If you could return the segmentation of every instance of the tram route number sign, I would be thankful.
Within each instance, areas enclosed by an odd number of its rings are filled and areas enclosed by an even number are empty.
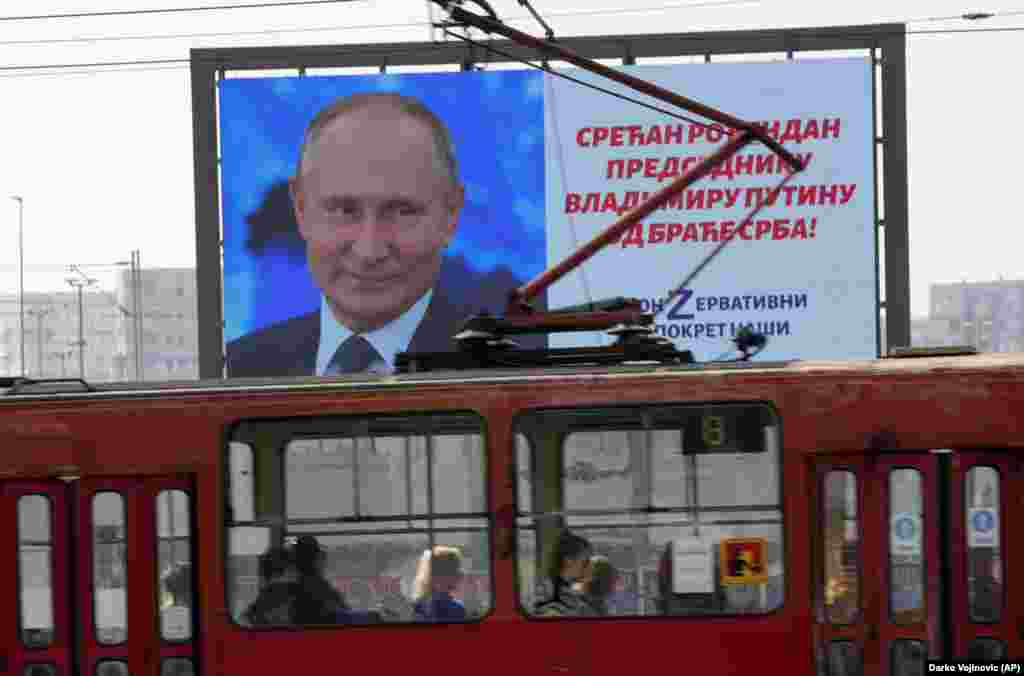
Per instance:
[[[723,539],[720,543],[720,581],[723,586],[732,585],[765,584],[768,582],[767,547],[767,540],[762,538],[742,538],[740,539]]]
[[[973,548],[997,548],[999,543],[999,523],[997,510],[993,508],[969,508],[967,522],[968,528],[968,547]]]
[[[921,554],[922,536],[922,526],[920,517],[916,513],[900,512],[892,516],[890,523],[890,549],[892,554],[901,555],[917,555]]]

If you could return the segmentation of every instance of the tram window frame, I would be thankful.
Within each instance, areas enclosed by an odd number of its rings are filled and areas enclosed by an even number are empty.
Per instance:
[[[922,533],[928,532],[932,522],[935,518],[925,500],[926,478],[920,467],[899,464],[888,468],[885,478],[887,499],[886,510],[886,567],[885,576],[887,588],[886,601],[887,620],[896,626],[919,625],[925,623],[929,614],[928,581],[928,568],[931,563],[928,559],[928,550],[919,541],[916,554],[895,551],[893,544],[893,522],[899,514],[909,513],[917,518]],[[897,511],[897,493],[904,499],[911,499],[910,507],[919,512]],[[909,493],[905,485],[897,492],[898,476],[902,476],[904,484],[909,483],[915,484],[913,494]],[[897,593],[902,591],[907,593],[901,600],[908,607],[897,608]],[[915,555],[918,561],[903,564],[901,571],[898,558],[914,559]],[[904,582],[904,578],[916,578],[917,582],[912,585]],[[906,596],[912,601],[907,603]]]
[[[490,493],[487,418],[474,410],[457,410],[345,415],[241,420],[228,427],[225,439],[225,499],[224,528],[229,543],[225,551],[226,581],[225,596],[231,623],[248,631],[343,630],[352,627],[466,624],[481,622],[493,612],[497,596],[494,585],[494,539],[490,524]],[[404,607],[401,617],[385,614],[375,619],[368,619],[374,608],[352,608],[360,619],[319,624],[283,623],[257,626],[244,621],[238,598],[231,551],[233,529],[262,528],[268,547],[293,544],[300,535],[309,534],[320,540],[348,540],[352,538],[423,537],[425,547],[414,549],[417,563],[428,547],[455,544],[450,541],[457,538],[463,555],[462,585],[484,582],[472,591],[478,596],[479,610],[463,619],[420,620],[411,614],[416,600],[405,590],[413,587],[413,577],[402,574],[383,592],[371,583],[371,595],[401,594]],[[439,461],[427,437],[460,437],[479,446],[467,467],[479,466],[479,493],[465,495],[479,511],[462,512],[440,511],[429,502],[426,512],[415,511],[415,501],[385,514],[292,518],[289,513],[288,451],[293,442],[352,440],[354,457],[360,453],[362,439],[424,439],[424,463],[429,458],[433,464],[416,482],[423,483],[424,495],[437,495],[440,491],[436,469]],[[233,500],[238,498],[233,485],[232,454],[243,448],[248,452],[253,476],[247,478],[253,494],[242,497],[252,505],[251,519],[233,520]],[[276,471],[268,480],[276,493],[260,499],[260,462],[272,463]],[[372,527],[389,522],[406,523],[409,529]],[[407,456],[404,472],[412,483],[413,466]],[[260,500],[275,501],[274,510],[261,510]],[[353,471],[353,480],[365,486],[365,476]],[[306,529],[302,520],[324,522]],[[345,581],[351,583],[367,582],[356,578]],[[344,596],[352,590],[338,589]]]
[[[16,545],[18,554],[16,558],[18,618],[17,623],[19,642],[24,649],[30,651],[38,650],[45,651],[53,646],[58,636],[56,600],[54,590],[54,552],[56,545],[54,535],[56,523],[54,511],[54,501],[51,495],[41,492],[21,494],[16,502],[17,519],[16,532]],[[20,507],[24,499],[35,497],[43,498],[46,505],[46,521],[47,540],[45,546],[47,550],[47,573],[49,584],[49,611],[51,623],[48,640],[45,644],[30,643],[26,641],[25,612],[25,601],[24,594],[26,590],[24,580],[21,550],[24,542],[37,546],[42,542],[23,539]]]
[[[786,518],[783,467],[784,445],[782,420],[775,406],[769,401],[717,401],[713,402],[646,402],[559,408],[542,408],[520,411],[512,421],[512,436],[516,502],[515,537],[516,598],[520,613],[529,620],[548,621],[555,619],[580,620],[646,619],[763,618],[785,610],[789,586],[786,550]],[[663,600],[655,603],[656,611],[601,615],[569,614],[554,618],[545,617],[526,605],[524,565],[535,567],[534,588],[544,586],[549,593],[550,582],[538,584],[548,551],[537,542],[528,558],[523,556],[523,536],[532,534],[535,541],[539,522],[549,513],[539,511],[533,495],[523,495],[524,488],[533,490],[532,446],[534,442],[528,432],[533,429],[552,431],[553,424],[561,433],[559,448],[561,509],[555,514],[560,520],[559,530],[587,536],[587,530],[601,529],[600,525],[579,524],[566,526],[567,517],[573,518],[572,510],[564,505],[566,475],[565,444],[575,432],[640,431],[670,431],[678,433],[681,451],[689,441],[694,449],[680,453],[684,458],[693,457],[694,468],[699,456],[749,456],[772,452],[776,455],[771,471],[775,500],[767,503],[747,504],[713,504],[700,502],[680,507],[654,508],[654,489],[647,495],[647,508],[634,507],[605,511],[628,517],[642,514],[675,513],[689,517],[688,523],[654,520],[646,524],[630,524],[630,528],[677,529],[682,536],[692,533],[693,513],[710,514],[726,511],[755,514],[759,517],[742,525],[719,519],[699,522],[700,530],[721,531],[722,537],[711,547],[713,597],[725,605],[726,591],[721,582],[720,545],[724,539],[761,539],[769,541],[765,547],[766,567],[773,566],[781,579],[772,590],[765,584],[763,597],[774,591],[774,605],[769,602],[764,610],[700,608],[699,594],[689,595],[670,591],[671,602],[690,605],[666,611]],[[734,447],[715,449],[696,440],[694,429],[682,425],[644,424],[644,418],[653,416],[657,421],[682,418],[692,424],[702,416],[728,415],[731,409],[744,412],[730,421],[758,419],[758,435],[749,432],[739,435],[739,441],[754,439],[758,447],[752,451]],[[663,591],[665,566],[673,565],[671,548],[678,538],[674,537],[651,549],[656,563],[652,570],[640,569],[631,573],[636,588],[632,592],[638,601],[653,578],[660,596]],[[776,530],[770,536],[723,533],[729,527],[758,530],[768,527]],[[635,425],[616,424],[615,420],[632,415]],[[700,482],[699,470],[694,475],[684,474],[684,479]],[[528,453],[525,468],[521,459],[523,449]],[[765,438],[768,428],[772,429],[772,443]],[[603,554],[595,546],[591,543],[592,554]],[[521,510],[523,504],[529,504],[529,511]],[[771,513],[770,521],[759,518]],[[576,421],[566,425],[562,419]]]
[[[815,555],[821,563],[815,579],[816,593],[821,595],[825,619],[829,625],[848,626],[862,621],[864,609],[863,588],[864,584],[863,551],[863,514],[864,506],[861,501],[862,484],[864,477],[857,467],[840,464],[824,473],[819,484],[820,500],[816,507],[819,511],[816,516],[822,523],[823,536]],[[829,493],[829,477],[835,475],[847,475],[852,481],[852,491],[844,481],[841,518],[843,538],[841,548],[838,552],[841,564],[846,558],[847,549],[852,548],[855,558],[853,586],[857,593],[849,598],[854,604],[848,608],[847,617],[843,618],[844,606],[834,608],[836,600],[845,601],[845,594],[837,594],[830,590],[829,570],[825,562],[829,556],[826,524],[830,510],[828,502],[835,497]],[[845,590],[850,588],[849,581],[835,575],[832,579]],[[852,522],[855,540],[846,539]],[[833,597],[832,602],[827,601],[830,593]],[[846,511],[852,506],[851,512]]]
[[[160,489],[153,498],[154,519],[153,526],[156,536],[154,542],[154,557],[156,565],[156,581],[158,600],[155,618],[159,640],[166,645],[188,645],[195,640],[197,598],[195,581],[196,571],[194,556],[195,547],[194,536],[196,532],[194,498],[192,489],[176,487]],[[184,496],[184,505],[187,515],[183,523],[185,531],[184,535],[176,535],[175,531],[181,529],[181,524],[174,524],[172,518],[166,522],[169,535],[164,537],[161,530],[162,520],[160,502],[161,497],[167,495],[171,496],[176,493]],[[171,594],[166,585],[170,575],[183,574],[188,581],[188,606],[165,606],[165,594]],[[174,607],[187,608],[188,635],[182,638],[168,637],[167,632],[169,619],[164,612]],[[173,552],[183,543],[186,560],[171,568],[161,568],[165,546],[173,553],[170,559],[174,559]],[[174,498],[167,500],[171,505],[170,511],[174,511]]]
[[[92,600],[91,618],[93,635],[97,644],[108,647],[115,647],[127,645],[129,638],[128,614],[129,604],[128,600],[129,576],[135,574],[131,570],[129,554],[133,536],[137,535],[130,532],[128,524],[128,499],[123,491],[117,488],[104,488],[94,492],[89,500],[89,513],[92,560],[90,564],[90,578],[89,583]],[[101,631],[109,632],[117,629],[112,626],[101,626],[99,620],[101,600],[100,590],[115,590],[119,587],[101,587],[97,585],[97,578],[100,574],[98,563],[100,558],[100,545],[121,545],[123,586],[122,610],[125,622],[122,640],[112,641],[101,638]],[[107,495],[116,496],[119,501],[120,515],[120,524],[98,524],[97,509],[96,505],[99,498]],[[116,536],[100,541],[100,527],[120,528],[119,539],[116,531],[112,531]]]
[[[961,487],[964,509],[964,523],[960,524],[962,528],[962,544],[968,564],[964,570],[964,578],[961,582],[967,590],[967,614],[965,620],[971,624],[981,626],[998,624],[1004,620],[1008,612],[1007,593],[1006,546],[1002,533],[1003,524],[1008,515],[1003,508],[1003,493],[1006,479],[1000,467],[983,462],[976,462],[965,468]],[[998,591],[996,600],[997,604],[993,609],[997,611],[993,616],[985,617],[980,613],[981,606],[979,598],[985,591],[980,584],[983,580],[997,579],[995,575],[981,576],[972,574],[976,554],[971,553],[973,549],[985,549],[985,547],[970,547],[970,512],[974,509],[994,509],[996,513],[996,541],[994,549],[998,552]],[[974,497],[970,493],[976,473],[981,470],[990,471],[994,480],[994,505],[990,507],[983,505],[974,505]]]

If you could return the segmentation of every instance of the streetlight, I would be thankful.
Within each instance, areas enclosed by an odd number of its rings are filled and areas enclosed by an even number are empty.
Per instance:
[[[19,298],[20,320],[20,354],[21,376],[25,377],[26,373],[25,360],[25,319],[24,296],[24,258],[23,235],[23,197],[19,196],[12,196],[11,199],[17,201],[19,206]]]

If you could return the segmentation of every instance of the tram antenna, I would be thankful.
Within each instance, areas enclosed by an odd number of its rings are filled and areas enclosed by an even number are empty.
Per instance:
[[[529,0],[518,0],[519,4],[527,9],[530,13],[544,29],[546,36],[549,41],[554,41],[555,38],[553,30],[530,4]]]
[[[525,0],[518,0],[544,28],[549,40],[540,39],[504,24],[486,0],[432,0],[448,12],[448,20],[434,24],[448,35],[455,35],[450,28],[477,28],[488,34],[498,34],[540,53],[548,72],[559,75],[546,66],[550,58],[560,59],[648,96],[723,125],[728,140],[702,160],[628,212],[558,264],[509,293],[503,318],[484,312],[468,318],[454,338],[459,350],[453,353],[397,353],[395,360],[396,372],[411,372],[436,369],[588,364],[593,365],[636,362],[694,363],[690,350],[678,350],[669,339],[654,334],[654,315],[643,311],[642,302],[635,298],[614,298],[556,310],[539,311],[530,304],[540,293],[610,244],[618,241],[637,224],[754,141],[762,144],[782,159],[789,173],[772,193],[772,204],[782,186],[805,167],[800,159],[769,134],[766,128],[685,97],[653,83],[606,66],[555,43],[553,30]],[[568,348],[542,350],[518,350],[509,335],[605,330],[617,336],[617,342],[602,349]],[[766,337],[742,332],[735,342],[745,361],[765,347]],[[683,287],[705,268],[730,240],[724,240],[692,271],[678,288],[669,292],[670,298],[683,292]],[[471,2],[486,11],[486,16],[461,9],[466,2]],[[769,203],[766,198],[742,222],[748,221]]]

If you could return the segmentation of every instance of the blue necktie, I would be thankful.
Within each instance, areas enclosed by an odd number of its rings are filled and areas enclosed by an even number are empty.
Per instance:
[[[371,366],[378,362],[378,366],[384,366],[383,358],[377,351],[364,337],[354,334],[342,343],[330,361],[324,375],[331,375],[366,372]]]

